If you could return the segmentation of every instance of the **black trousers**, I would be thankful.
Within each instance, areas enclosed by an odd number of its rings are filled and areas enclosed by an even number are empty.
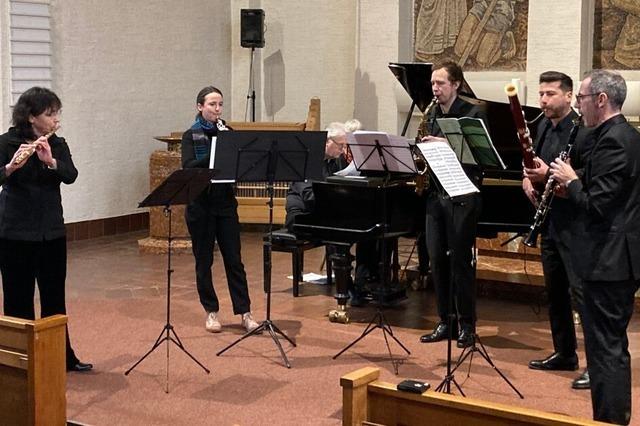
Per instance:
[[[35,286],[37,282],[40,298],[40,317],[45,317],[57,314],[66,314],[65,293],[66,269],[67,261],[66,236],[54,240],[37,242],[0,239],[0,269],[2,276],[4,315],[31,320],[35,320],[35,309],[34,304]],[[74,365],[79,361],[71,346],[67,326],[66,333],[66,358],[67,368]]]
[[[559,238],[554,238],[544,232],[541,239],[542,265],[549,302],[549,317],[554,347],[554,351],[569,356],[574,355],[577,347],[576,334],[573,318],[572,307],[582,316],[583,294],[581,279],[575,274],[572,264],[569,246]]]
[[[474,268],[472,264],[472,251],[476,234],[477,222],[481,207],[481,197],[479,193],[458,197],[455,202],[433,192],[427,197],[426,214],[426,235],[427,247],[430,259],[431,270],[436,292],[438,311],[441,321],[447,321],[449,313],[449,299],[450,289],[454,291],[454,313],[457,317],[462,327],[474,330],[476,319],[476,294]]]
[[[590,376],[591,392],[594,419],[617,424],[629,424],[631,415],[631,378],[630,355],[628,349],[627,327],[633,312],[634,296],[640,285],[640,281],[628,281],[607,282],[597,281],[583,281],[584,305],[583,314],[586,356]]]
[[[219,312],[219,302],[213,284],[211,268],[213,264],[214,254],[214,247],[216,240],[223,259],[234,314],[242,314],[250,311],[250,301],[245,270],[241,258],[240,226],[235,204],[232,208],[220,210],[213,204],[215,200],[200,202],[202,198],[197,202],[193,203],[186,208],[186,220],[192,243],[192,249],[195,259],[196,283],[200,301],[206,312]]]

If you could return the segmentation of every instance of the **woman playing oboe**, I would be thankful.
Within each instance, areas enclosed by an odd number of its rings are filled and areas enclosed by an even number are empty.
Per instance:
[[[64,139],[52,133],[59,127],[60,100],[56,94],[45,88],[33,87],[22,94],[14,107],[12,117],[13,127],[0,137],[0,184],[2,188],[0,195],[0,271],[2,275],[4,315],[31,320],[35,319],[34,298],[35,286],[37,282],[40,298],[40,317],[66,313],[65,296],[66,266],[67,261],[66,236],[61,202],[60,183],[71,184],[76,180],[78,172],[73,163],[69,149]],[[67,327],[66,340],[66,371],[87,371],[92,369],[92,365],[79,361],[71,347]]]
[[[245,270],[241,258],[240,226],[233,186],[228,183],[213,183],[186,208],[186,221],[191,238],[193,254],[195,258],[196,285],[200,301],[206,313],[205,330],[214,333],[222,331],[222,324],[219,317],[219,301],[213,285],[212,269],[214,254],[214,246],[217,241],[224,266],[234,315],[242,315],[241,324],[249,333],[260,325],[253,319],[250,309],[251,304]],[[212,139],[220,132],[229,130],[221,116],[223,108],[223,96],[220,90],[212,86],[206,86],[196,96],[197,115],[193,124],[183,135],[181,148],[183,168],[209,168]]]

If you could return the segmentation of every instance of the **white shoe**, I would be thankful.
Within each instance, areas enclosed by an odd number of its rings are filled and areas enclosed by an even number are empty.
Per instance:
[[[248,333],[256,329],[259,325],[253,318],[251,312],[247,312],[242,315],[242,321],[241,323]]]
[[[205,328],[208,332],[214,333],[218,333],[221,332],[222,326],[218,318],[218,313],[216,312],[209,312],[206,319]]]

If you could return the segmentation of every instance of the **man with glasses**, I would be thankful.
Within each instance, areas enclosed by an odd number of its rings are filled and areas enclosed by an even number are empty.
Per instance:
[[[571,240],[570,225],[574,219],[573,206],[566,198],[556,196],[541,231],[541,248],[542,262],[549,305],[549,318],[554,349],[554,353],[543,359],[529,361],[529,368],[538,370],[573,371],[578,370],[577,343],[572,307],[580,314],[583,299],[581,283],[573,269],[569,245]],[[566,150],[577,115],[571,107],[573,88],[573,81],[567,74],[554,71],[546,71],[539,76],[539,104],[545,116],[539,124],[535,146],[535,168],[524,168],[523,189],[530,201],[537,207],[541,193],[535,188],[544,188],[549,175],[549,165],[562,151]],[[575,139],[571,153],[572,163],[577,170],[585,161],[589,151],[585,137],[588,132],[581,128]],[[586,368],[584,373],[574,380],[572,385],[573,389],[589,389],[589,377]]]
[[[326,127],[327,137],[325,148],[325,159],[323,163],[322,174],[324,179],[347,166],[346,156],[347,152],[347,131],[344,124],[339,122],[332,122]],[[311,181],[291,183],[286,198],[286,212],[285,227],[292,233],[296,215],[312,212],[316,204]],[[358,243],[356,250],[357,256],[357,263],[361,262],[365,265],[377,265],[376,241]],[[359,282],[356,286],[351,279],[348,288],[351,306],[362,306],[365,302],[365,292]],[[360,269],[357,265],[356,270]]]
[[[591,381],[591,391],[594,419],[619,424],[629,424],[631,416],[631,376],[627,329],[634,307],[634,296],[640,285],[640,172],[640,133],[630,125],[621,113],[627,90],[625,80],[617,73],[605,70],[593,70],[584,77],[575,104],[582,114],[585,125],[593,128],[594,145],[582,177],[578,177],[570,163],[557,159],[551,165],[551,176],[566,188],[570,200],[579,213],[572,230],[572,260],[576,271],[583,281],[584,302],[583,309],[583,326],[588,367]]]
[[[325,146],[325,158],[322,169],[323,179],[342,169],[347,165],[345,157],[347,150],[347,146],[346,131],[343,123],[333,122],[326,127],[327,134],[327,138]],[[296,182],[291,184],[288,191],[286,199],[286,212],[285,227],[291,232],[295,216],[302,214],[311,212],[314,206],[315,200],[312,187],[312,182]]]

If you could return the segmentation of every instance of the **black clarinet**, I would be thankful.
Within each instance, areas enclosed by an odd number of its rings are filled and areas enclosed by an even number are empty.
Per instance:
[[[534,248],[537,247],[537,240],[544,222],[548,214],[558,186],[558,182],[550,176],[546,184],[536,211],[534,217],[534,221],[530,228],[529,233],[524,242],[526,246]],[[582,115],[578,115],[573,121],[573,126],[570,133],[567,145],[563,151],[559,154],[559,158],[565,162],[569,157],[579,129],[582,123]]]

